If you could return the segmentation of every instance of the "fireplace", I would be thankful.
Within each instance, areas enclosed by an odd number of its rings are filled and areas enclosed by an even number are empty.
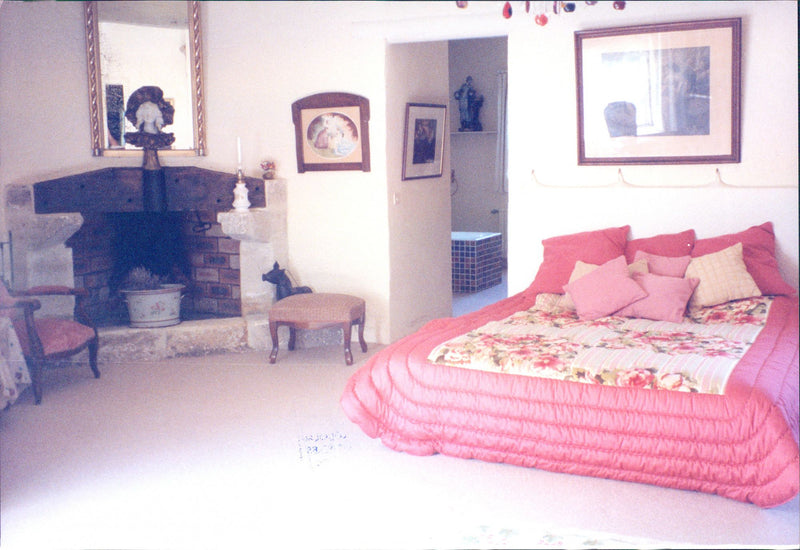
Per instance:
[[[146,266],[184,279],[188,289],[182,303],[182,320],[226,317],[245,318],[249,331],[252,317],[261,323],[274,298],[273,286],[261,280],[261,274],[268,271],[275,261],[287,264],[286,235],[286,181],[245,178],[252,208],[243,212],[231,210],[235,175],[191,167],[165,167],[167,187],[167,213],[143,213],[141,190],[141,168],[111,168],[25,185],[8,186],[5,199],[6,218],[14,240],[14,281],[17,289],[42,284],[62,284],[86,288],[92,296],[92,308],[101,318],[104,310],[118,311],[102,322],[109,326],[127,322],[127,314],[120,313],[121,299],[116,291],[125,271],[134,263],[159,262],[169,256],[167,264]],[[168,252],[155,252],[156,258],[140,255],[141,250],[154,242],[156,235],[172,246]],[[70,304],[49,303],[42,306],[49,313],[65,312]],[[163,242],[151,247],[158,251]],[[256,337],[248,333],[248,342]]]

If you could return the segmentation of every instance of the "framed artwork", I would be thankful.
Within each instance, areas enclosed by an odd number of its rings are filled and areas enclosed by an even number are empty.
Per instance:
[[[578,140],[578,165],[588,165],[728,163],[740,162],[741,18],[732,18],[579,31],[574,35],[576,64]]]
[[[370,171],[370,158],[368,124],[369,118],[369,101],[365,97],[347,93],[333,92],[312,95],[296,101],[292,104],[292,116],[295,127],[298,172],[315,171],[354,170]]]
[[[402,180],[406,180],[437,177],[442,177],[444,145],[446,109],[445,105],[415,103],[407,103],[406,110],[403,157]]]

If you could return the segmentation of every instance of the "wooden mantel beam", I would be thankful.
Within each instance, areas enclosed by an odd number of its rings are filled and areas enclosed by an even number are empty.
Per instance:
[[[34,195],[35,213],[40,214],[79,212],[137,212],[143,210],[142,191],[142,167],[118,167],[98,170],[40,182],[34,184]],[[233,191],[236,180],[236,174],[215,171],[196,167],[164,167],[167,195],[167,210],[172,211],[225,211],[231,209],[234,198]],[[265,183],[259,178],[245,178],[251,207],[265,207]]]

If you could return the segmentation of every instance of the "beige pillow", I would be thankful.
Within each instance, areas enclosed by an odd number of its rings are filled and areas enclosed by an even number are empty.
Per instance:
[[[693,309],[715,305],[734,300],[757,296],[761,296],[760,290],[747,270],[743,257],[743,248],[742,243],[738,243],[726,249],[692,259],[685,273],[685,278],[698,278],[700,282],[693,294],[688,306]]]
[[[569,279],[569,284],[580,278],[594,271],[601,266],[594,264],[586,263],[582,261],[578,260]],[[639,259],[628,265],[629,276],[635,273],[648,273],[648,265],[646,259]],[[575,310],[575,305],[571,298],[568,294],[564,294],[558,305],[563,309]]]
[[[535,309],[555,314],[561,313],[568,309],[575,310],[571,300],[567,294],[543,293],[539,293],[536,297],[536,301],[534,307]],[[569,300],[570,307],[565,307],[566,301],[564,300]]]

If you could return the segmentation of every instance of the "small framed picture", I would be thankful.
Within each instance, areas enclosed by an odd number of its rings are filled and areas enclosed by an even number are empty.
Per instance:
[[[370,171],[370,157],[368,128],[369,114],[369,101],[365,97],[347,93],[333,92],[312,95],[296,101],[292,104],[292,116],[295,127],[298,172],[317,171],[352,170]]]
[[[578,165],[676,164],[740,162],[741,18],[732,18],[577,31],[575,41],[578,118]]]
[[[438,177],[442,177],[445,130],[446,105],[407,103],[404,140],[402,180]]]

